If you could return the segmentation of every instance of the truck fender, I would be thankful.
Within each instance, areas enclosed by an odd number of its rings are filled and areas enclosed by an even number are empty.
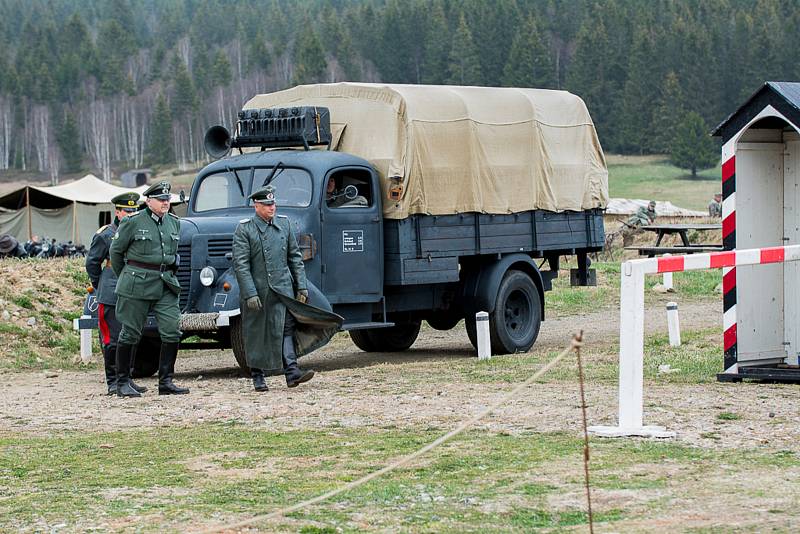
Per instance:
[[[481,310],[490,313],[494,311],[497,295],[502,279],[506,272],[513,269],[524,272],[530,276],[536,286],[540,296],[542,317],[544,320],[544,286],[540,272],[534,261],[528,255],[516,253],[503,256],[500,260],[487,263],[482,263],[469,272],[463,284],[461,297],[464,310],[469,317]]]

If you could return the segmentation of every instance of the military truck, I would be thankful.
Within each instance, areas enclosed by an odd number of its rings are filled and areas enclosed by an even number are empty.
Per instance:
[[[469,340],[476,346],[475,312],[488,311],[493,353],[514,353],[531,349],[545,315],[545,295],[558,275],[561,255],[576,255],[578,267],[571,272],[572,285],[592,285],[594,278],[587,255],[602,248],[604,237],[602,213],[608,198],[605,159],[584,101],[568,92],[528,89],[340,83],[300,86],[280,92],[255,96],[243,106],[233,132],[214,126],[206,133],[206,150],[216,159],[200,171],[193,184],[181,230],[179,279],[183,289],[180,299],[184,336],[198,336],[223,347],[231,347],[238,363],[245,368],[238,288],[231,261],[232,235],[239,221],[254,215],[249,193],[271,182],[277,189],[278,213],[288,216],[295,228],[308,276],[311,302],[340,314],[353,342],[364,351],[396,352],[408,349],[416,339],[423,321],[438,331],[452,329],[464,319]]]

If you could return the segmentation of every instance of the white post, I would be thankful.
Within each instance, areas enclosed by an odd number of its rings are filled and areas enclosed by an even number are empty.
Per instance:
[[[590,426],[589,431],[600,436],[613,437],[626,436],[673,437],[675,432],[667,432],[661,427],[643,425],[643,350],[644,328],[644,270],[641,263],[629,261],[622,264],[621,275],[620,316],[619,389],[618,393],[619,409],[618,427],[604,426]]]
[[[88,363],[91,361],[92,353],[92,329],[80,328],[80,358],[83,363]],[[91,315],[82,315],[80,319],[91,319]]]
[[[662,276],[662,284],[666,290],[673,290],[673,272],[664,272]],[[670,256],[670,254],[668,253],[662,256]]]
[[[476,312],[476,324],[478,351],[478,356],[479,360],[487,360],[491,358],[491,350],[489,328],[489,314],[484,311]]]
[[[675,302],[668,302],[666,306],[669,338],[669,345],[675,347],[679,347],[681,343],[680,327],[678,311],[678,304]]]

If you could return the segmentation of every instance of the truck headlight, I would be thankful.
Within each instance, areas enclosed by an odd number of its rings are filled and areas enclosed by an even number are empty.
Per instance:
[[[212,267],[208,266],[201,270],[199,275],[201,284],[206,287],[210,287],[214,282],[216,280],[217,274],[216,270]]]

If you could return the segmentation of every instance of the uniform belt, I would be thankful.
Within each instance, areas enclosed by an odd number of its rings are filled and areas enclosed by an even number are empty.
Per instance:
[[[131,266],[162,272],[169,270],[173,272],[177,270],[174,264],[170,265],[160,264],[152,264],[128,259],[127,264]]]

